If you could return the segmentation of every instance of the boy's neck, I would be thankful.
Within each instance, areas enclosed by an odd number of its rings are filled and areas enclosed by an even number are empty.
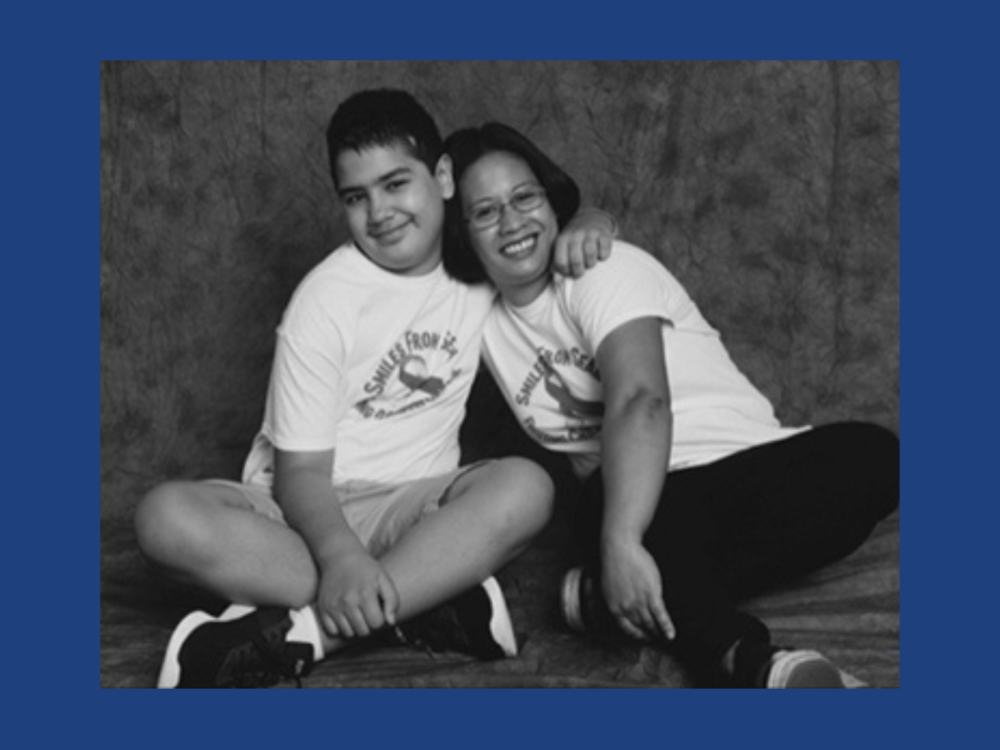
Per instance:
[[[440,246],[418,268],[406,269],[398,269],[378,262],[367,253],[364,250],[360,243],[352,239],[352,243],[359,253],[369,262],[373,265],[386,272],[396,276],[417,278],[429,275],[437,271],[442,265],[442,254]]]

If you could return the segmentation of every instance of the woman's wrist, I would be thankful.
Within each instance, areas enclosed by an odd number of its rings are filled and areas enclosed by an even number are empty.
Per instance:
[[[602,530],[600,543],[602,554],[606,555],[618,553],[630,550],[642,545],[642,533],[638,529],[620,528],[611,528]]]

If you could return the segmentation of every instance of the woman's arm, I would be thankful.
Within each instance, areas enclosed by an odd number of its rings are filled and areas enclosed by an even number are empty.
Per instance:
[[[646,317],[628,322],[615,329],[602,342],[596,353],[604,390],[605,411],[602,440],[602,463],[605,503],[601,537],[602,583],[607,603],[623,630],[636,637],[660,634],[669,639],[674,637],[674,628],[662,598],[662,584],[658,568],[641,542],[659,502],[667,471],[672,440],[672,413],[660,318]]]

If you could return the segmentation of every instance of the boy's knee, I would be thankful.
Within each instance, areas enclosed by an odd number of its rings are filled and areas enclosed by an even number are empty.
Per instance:
[[[134,518],[134,527],[140,551],[152,562],[160,564],[170,564],[179,550],[199,545],[198,539],[206,534],[207,530],[196,518],[197,504],[194,497],[195,493],[191,482],[169,482],[157,486],[143,497],[138,504]]]
[[[552,478],[542,467],[530,460],[518,457],[499,460],[497,469],[502,475],[504,505],[509,509],[509,513],[515,517],[529,533],[537,533],[548,522],[553,509],[555,490]]]
[[[517,538],[535,535],[547,522],[553,509],[554,486],[551,478],[546,471],[532,461],[517,456],[493,461],[467,474],[454,488],[451,501],[459,500],[463,496],[469,497],[474,496],[484,518],[490,518],[498,533],[508,533]]]
[[[532,460],[520,457],[510,457],[496,461],[500,468],[506,475],[508,479],[516,483],[521,494],[532,497],[539,501],[550,502],[554,495],[554,484],[548,472]]]

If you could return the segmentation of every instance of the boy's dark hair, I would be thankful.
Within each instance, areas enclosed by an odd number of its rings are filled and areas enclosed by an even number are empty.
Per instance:
[[[445,239],[443,245],[443,263],[447,272],[455,278],[466,283],[479,283],[489,280],[468,238],[467,226],[462,205],[460,185],[465,172],[476,162],[488,153],[507,152],[524,160],[546,192],[546,198],[553,209],[560,229],[577,213],[580,203],[580,190],[575,181],[531,141],[515,129],[498,122],[490,122],[480,127],[462,129],[449,136],[444,142],[444,152],[451,157],[456,190],[455,196],[447,202]]]
[[[441,136],[436,124],[427,111],[407,92],[390,89],[373,89],[357,93],[342,102],[330,119],[326,134],[329,162],[333,183],[337,185],[336,164],[339,153],[347,150],[360,151],[366,148],[398,145],[407,149],[412,156],[425,164],[432,174],[443,151]]]

